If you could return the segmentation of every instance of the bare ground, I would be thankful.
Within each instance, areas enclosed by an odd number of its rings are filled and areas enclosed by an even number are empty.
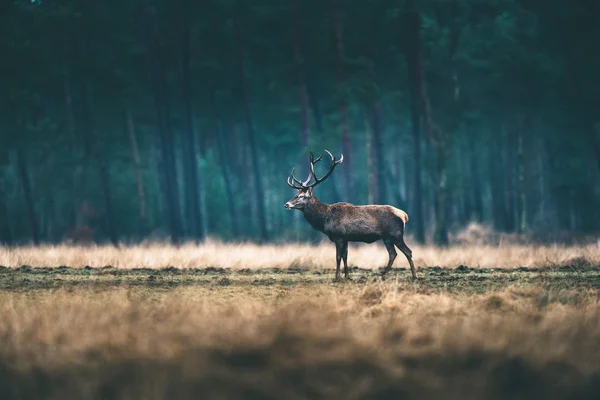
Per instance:
[[[181,268],[171,267],[159,269],[143,268],[119,269],[109,266],[94,268],[87,266],[83,268],[58,267],[57,268],[23,266],[16,268],[0,267],[0,290],[21,290],[48,289],[70,287],[96,288],[119,287],[141,287],[165,289],[187,286],[220,287],[232,286],[237,287],[259,286],[306,287],[316,285],[333,285],[334,269],[317,270],[294,267],[288,268],[239,269],[235,270],[211,267],[203,268]],[[559,266],[538,268],[473,268],[462,265],[453,269],[437,267],[417,268],[417,274],[419,278],[416,282],[411,279],[409,270],[405,268],[395,268],[382,277],[382,269],[371,270],[354,267],[350,268],[350,279],[337,283],[348,286],[361,286],[382,282],[394,283],[398,288],[410,288],[427,291],[440,291],[452,293],[480,293],[503,288],[515,284],[522,285],[531,284],[541,287],[552,287],[592,289],[600,289],[600,266],[576,263]]]

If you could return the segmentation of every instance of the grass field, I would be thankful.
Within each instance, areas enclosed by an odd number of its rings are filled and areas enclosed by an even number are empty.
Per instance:
[[[194,398],[290,398],[529,399],[600,398],[600,247],[597,243],[579,246],[466,246],[443,249],[413,247],[419,280],[413,283],[405,259],[398,257],[392,271],[382,280],[378,271],[388,258],[383,246],[361,246],[350,249],[351,281],[333,284],[333,245],[265,246],[210,243],[199,246],[150,245],[115,249],[107,247],[44,247],[0,248],[0,399],[63,398],[133,399]]]

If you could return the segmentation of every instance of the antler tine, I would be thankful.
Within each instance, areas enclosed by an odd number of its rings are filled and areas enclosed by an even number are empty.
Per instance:
[[[294,172],[296,168],[293,168],[290,175],[287,180],[287,185],[295,189],[302,189],[311,188],[315,186],[323,181],[329,177],[333,171],[336,165],[341,163],[343,160],[343,153],[338,161],[327,149],[323,150],[328,154],[331,159],[331,164],[328,172],[320,179],[316,177],[314,169],[314,165],[318,162],[322,160],[323,152],[316,160],[312,151],[309,152],[309,156],[310,166],[308,178],[303,182],[296,178]],[[314,181],[311,185],[310,181],[314,178]]]
[[[295,177],[294,172],[295,168],[293,168],[291,172],[291,174],[288,178],[287,182],[289,186],[295,189],[301,189],[302,187],[302,182]],[[299,186],[295,184],[299,184],[301,186]],[[289,180],[292,179],[292,181]]]
[[[314,164],[315,164],[320,161],[322,157],[322,152],[321,154],[315,161],[314,156],[314,155],[312,151],[310,151],[309,154],[310,167],[309,172],[308,178],[302,183],[303,187],[310,187],[308,186],[311,180],[314,176]]]
[[[313,187],[322,182],[330,176],[334,169],[336,165],[340,164],[343,160],[343,153],[341,156],[339,160],[335,160],[335,158],[329,151],[325,149],[324,151],[330,156],[331,160],[331,164],[329,169],[327,173],[321,178],[317,178],[314,172],[314,163],[311,163],[310,167],[311,169],[311,175],[314,176],[315,180],[310,186],[311,187]],[[321,156],[317,159],[320,160],[322,156],[322,154],[321,153]]]
[[[290,177],[288,177],[287,182],[288,186],[290,186],[290,187],[295,189],[299,189],[301,188],[297,186],[292,182],[290,181]]]

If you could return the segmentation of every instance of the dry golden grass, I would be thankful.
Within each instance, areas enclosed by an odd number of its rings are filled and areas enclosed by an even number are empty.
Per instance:
[[[274,245],[230,244],[208,241],[201,245],[187,244],[178,248],[156,243],[121,247],[72,245],[0,248],[0,266],[56,267],[66,265],[76,268],[0,268],[0,399],[47,398],[157,399],[228,398],[292,399],[325,398],[361,399],[405,398],[409,399],[600,398],[600,244],[574,245],[465,244],[446,248],[412,246],[418,266],[489,268],[483,271],[464,268],[449,271],[432,268],[420,271],[420,280],[414,283],[404,271],[395,271],[383,282],[376,271],[352,270],[353,281],[334,285],[331,274],[319,270],[333,268],[335,249],[331,243]],[[352,247],[349,264],[365,268],[380,268],[388,258],[384,246],[371,244]],[[205,269],[147,271],[132,268],[161,269],[168,266]],[[506,270],[515,267],[544,267],[562,265],[569,268]],[[394,267],[406,267],[406,260],[399,256]],[[85,266],[102,267],[110,265],[115,268],[79,269]]]
[[[596,290],[543,289],[517,286],[498,292],[467,296],[399,289],[392,284],[383,283],[359,287],[272,287],[182,288],[167,292],[144,289],[117,289],[109,291],[63,290],[0,294],[0,397],[4,399],[21,398],[291,398],[463,398],[592,398],[600,392],[600,302]]]
[[[86,266],[101,267],[109,265],[118,268],[163,268],[171,266],[179,268],[193,268],[216,267],[237,269],[278,268],[298,267],[308,269],[329,269],[335,267],[335,246],[328,241],[315,245],[304,244],[260,245],[249,243],[222,243],[214,241],[208,241],[200,245],[188,244],[177,247],[167,244],[156,243],[127,246],[117,249],[111,246],[44,245],[39,247],[29,246],[13,248],[0,247],[0,265],[11,267],[26,265],[37,267],[54,267],[62,265],[78,268]],[[409,242],[417,266],[438,266],[452,268],[462,265],[485,268],[539,267],[564,264],[571,262],[600,265],[600,242],[582,245],[525,245],[511,244],[489,245],[464,245],[445,248],[417,246]],[[373,270],[387,264],[387,252],[381,243],[353,245],[349,251],[349,265]],[[406,260],[400,253],[393,267],[408,267]]]

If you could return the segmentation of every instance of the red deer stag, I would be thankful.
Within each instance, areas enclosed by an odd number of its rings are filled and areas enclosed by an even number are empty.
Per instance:
[[[412,252],[404,241],[403,236],[408,216],[405,212],[389,205],[371,205],[357,206],[343,202],[331,204],[322,203],[313,194],[313,188],[329,177],[337,165],[343,162],[343,154],[338,161],[329,151],[325,150],[331,159],[331,164],[327,173],[321,178],[317,178],[313,166],[322,159],[322,154],[316,160],[310,151],[310,170],[308,178],[303,182],[296,178],[293,169],[287,182],[290,187],[298,190],[295,196],[284,205],[288,209],[296,209],[302,211],[305,218],[313,228],[327,235],[336,245],[336,273],[335,280],[340,280],[340,260],[344,260],[344,278],[349,279],[347,260],[348,250],[348,242],[362,242],[371,243],[382,239],[389,254],[389,261],[383,272],[384,276],[392,266],[397,254],[394,245],[405,255],[410,265],[413,279],[417,279],[412,258]]]

